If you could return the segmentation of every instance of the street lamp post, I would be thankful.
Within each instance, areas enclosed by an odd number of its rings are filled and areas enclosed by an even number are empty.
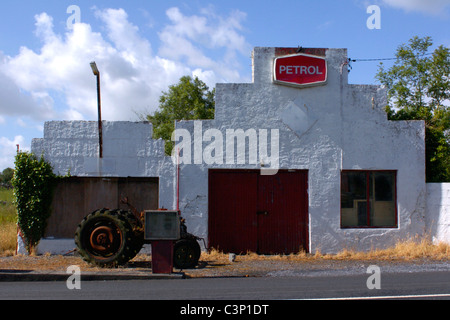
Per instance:
[[[91,62],[90,65],[93,72],[97,79],[97,91],[98,111],[98,122],[99,142],[99,157],[101,158],[103,157],[102,138],[102,129],[101,108],[101,103],[100,82],[100,73],[95,62]]]

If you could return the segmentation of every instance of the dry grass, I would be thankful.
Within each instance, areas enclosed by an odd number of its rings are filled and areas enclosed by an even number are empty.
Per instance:
[[[450,245],[444,243],[434,244],[427,240],[410,240],[397,243],[394,247],[382,250],[372,250],[368,252],[359,252],[352,250],[343,250],[337,254],[322,254],[318,252],[314,254],[308,254],[304,252],[287,255],[260,255],[250,252],[246,254],[236,256],[236,262],[242,262],[235,264],[229,261],[229,255],[225,253],[214,250],[207,252],[203,252],[200,261],[201,268],[196,271],[213,272],[241,272],[249,274],[255,270],[247,270],[244,268],[258,268],[258,264],[253,264],[256,261],[275,263],[279,261],[283,263],[297,263],[318,264],[336,261],[379,261],[398,262],[424,260],[449,260],[450,256]],[[64,272],[69,265],[79,265],[82,271],[98,271],[107,272],[115,269],[103,269],[89,265],[79,257],[75,256],[66,256],[46,254],[37,256],[28,256],[18,255],[14,256],[0,257],[0,269],[13,270],[56,270]],[[121,268],[141,269],[143,268],[147,270],[151,265],[151,256],[146,254],[138,254],[139,255],[127,265]]]
[[[365,252],[358,251],[350,249],[345,249],[336,254],[322,254],[319,250],[314,254],[308,254],[303,251],[295,254],[285,255],[259,255],[252,252],[242,255],[238,255],[236,260],[243,261],[247,261],[251,260],[256,261],[275,261],[279,260],[286,261],[303,261],[334,260],[374,260],[391,261],[395,260],[402,261],[408,261],[420,259],[441,260],[450,260],[450,245],[445,243],[433,244],[429,239],[410,239],[412,240],[400,241],[393,247],[385,249],[375,249]],[[229,261],[229,255],[214,249],[207,253],[203,253],[201,259],[205,261],[216,261],[220,263],[225,263]]]
[[[16,223],[8,222],[4,222],[0,224],[0,256],[8,256],[13,255],[15,254],[16,244],[17,227]]]
[[[278,261],[285,263],[308,263],[317,264],[336,261],[365,261],[410,262],[426,260],[442,261],[450,260],[450,245],[445,243],[434,244],[427,239],[410,239],[412,240],[401,241],[391,248],[383,249],[376,249],[365,252],[359,252],[354,250],[346,249],[336,254],[321,254],[319,251],[314,254],[310,254],[303,252],[287,255],[260,255],[250,252],[241,255],[237,255],[235,261],[242,263],[235,264],[229,261],[229,254],[218,251],[213,249],[208,252],[203,252],[200,259],[201,270],[217,270],[230,271],[235,270],[250,273],[249,270],[240,270],[248,265],[254,267],[257,261],[275,263]],[[112,269],[103,269],[92,266],[83,261],[80,257],[74,256],[66,256],[46,254],[37,256],[24,256],[22,255],[10,256],[3,255],[0,259],[0,269],[23,270],[58,270],[64,272],[69,265],[78,265],[82,270],[99,271],[105,272]],[[135,269],[144,268],[148,269],[151,265],[151,256],[146,254],[137,254],[139,255],[123,268],[130,268]]]
[[[45,254],[43,255],[33,256],[17,255],[9,257],[0,258],[0,269],[13,270],[46,270],[65,271],[68,266],[73,265],[77,265],[84,269],[93,269],[88,266],[81,258],[72,256],[66,256]]]
[[[16,221],[17,215],[16,210],[12,202],[13,200],[13,194],[12,190],[8,190],[0,187],[0,256],[7,256],[15,254],[17,231],[17,226]]]

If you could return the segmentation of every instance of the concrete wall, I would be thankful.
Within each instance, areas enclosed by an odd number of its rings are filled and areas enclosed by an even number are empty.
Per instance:
[[[426,213],[427,231],[434,243],[443,242],[450,244],[450,183],[427,183],[427,206]]]
[[[425,233],[425,211],[426,203],[424,125],[423,121],[388,121],[383,109],[386,104],[386,91],[378,86],[348,85],[346,68],[347,54],[345,49],[322,49],[328,62],[328,80],[326,85],[299,89],[274,84],[272,78],[273,58],[280,53],[293,53],[296,49],[255,48],[253,55],[253,83],[237,84],[216,84],[216,111],[214,120],[202,121],[181,121],[176,124],[177,131],[182,129],[191,136],[191,162],[182,164],[180,171],[180,207],[187,222],[189,231],[201,237],[208,238],[208,168],[236,168],[263,169],[272,166],[275,162],[259,157],[255,163],[237,164],[237,154],[232,154],[234,163],[208,163],[194,155],[200,148],[201,156],[211,156],[211,150],[218,146],[216,139],[220,134],[225,138],[227,129],[268,130],[269,154],[271,153],[270,138],[274,129],[279,133],[277,167],[281,169],[307,169],[309,173],[309,222],[310,252],[334,253],[346,247],[362,250],[393,245],[397,240]],[[151,176],[160,178],[160,205],[170,209],[176,207],[175,190],[175,167],[170,157],[164,157],[163,141],[152,139],[152,126],[146,123],[104,122],[104,159],[98,160],[97,122],[74,121],[70,122],[49,122],[45,124],[44,138],[33,140],[32,151],[38,154],[43,153],[58,173],[64,174],[70,169],[71,175],[86,176]],[[391,170],[397,170],[397,192],[398,228],[356,229],[340,229],[340,181],[341,169]],[[226,150],[226,141],[222,141],[222,150]]]
[[[274,48],[255,48],[253,55],[253,84],[216,84],[216,112],[214,120],[201,122],[203,135],[210,128],[218,129],[226,137],[226,129],[278,129],[280,138],[279,147],[279,169],[309,169],[309,185],[310,251],[335,252],[347,247],[363,250],[392,245],[399,239],[424,233],[425,228],[425,166],[424,123],[420,121],[388,121],[384,109],[386,102],[386,92],[378,86],[352,85],[347,84],[347,74],[343,64],[347,59],[346,49],[329,49],[325,51],[329,70],[327,85],[300,89],[276,85],[272,82],[272,62],[278,50]],[[340,229],[340,172],[344,169],[397,170],[397,184],[398,228],[374,229]],[[198,164],[181,166],[181,208],[197,234],[207,236],[207,168],[241,168],[260,169],[260,158],[257,165]],[[194,140],[195,128],[193,121],[182,121],[177,124],[178,129],[188,129]],[[212,142],[203,141],[203,151]],[[195,149],[194,142],[191,149]]]
[[[164,153],[164,141],[152,139],[152,125],[144,122],[133,122],[119,121],[115,122],[103,121],[103,159],[99,158],[98,122],[92,121],[52,121],[44,123],[44,139],[33,139],[31,150],[37,155],[43,155],[52,165],[56,174],[64,175],[70,172],[71,176],[92,177],[160,177],[160,193],[159,206],[171,209],[175,208],[174,197],[175,185],[173,181],[176,177],[174,164],[170,157],[166,157]]]
[[[103,158],[99,159],[98,121],[51,121],[44,124],[44,138],[33,139],[31,148],[33,153],[37,155],[43,155],[52,165],[56,174],[65,175],[69,172],[72,176],[89,177],[159,177],[159,207],[170,209],[176,209],[176,173],[176,167],[170,157],[165,156],[164,149],[164,141],[152,139],[152,125],[148,123],[120,121],[115,122],[103,121]],[[74,239],[50,239],[42,239],[37,249],[39,254],[47,252],[58,254],[63,254],[75,249]],[[27,254],[22,240],[18,234],[18,246],[17,250],[19,254]],[[142,252],[149,252],[149,247],[145,246]]]

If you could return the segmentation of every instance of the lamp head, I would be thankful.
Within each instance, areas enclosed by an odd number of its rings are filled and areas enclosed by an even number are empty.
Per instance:
[[[95,62],[91,62],[90,65],[92,70],[94,74],[94,75],[98,76],[100,73]]]

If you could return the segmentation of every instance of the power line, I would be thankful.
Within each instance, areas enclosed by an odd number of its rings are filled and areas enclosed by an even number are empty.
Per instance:
[[[380,58],[362,59],[356,59],[348,58],[348,59],[341,67],[341,68],[345,65],[347,65],[348,71],[349,72],[351,71],[352,67],[351,63],[354,62],[369,62],[380,61],[397,60],[400,58],[396,57],[394,58]],[[433,54],[434,53],[425,53],[420,56],[425,56]]]
[[[349,62],[354,62],[375,61],[393,60],[395,60],[398,58],[382,58],[366,59],[353,59],[349,58]]]
[[[364,59],[353,59],[349,58],[348,61],[351,62],[360,62],[381,61],[390,60],[394,60],[399,59],[396,57],[394,58],[382,58]],[[432,54],[434,53],[426,53],[422,55],[421,56],[433,55]]]

